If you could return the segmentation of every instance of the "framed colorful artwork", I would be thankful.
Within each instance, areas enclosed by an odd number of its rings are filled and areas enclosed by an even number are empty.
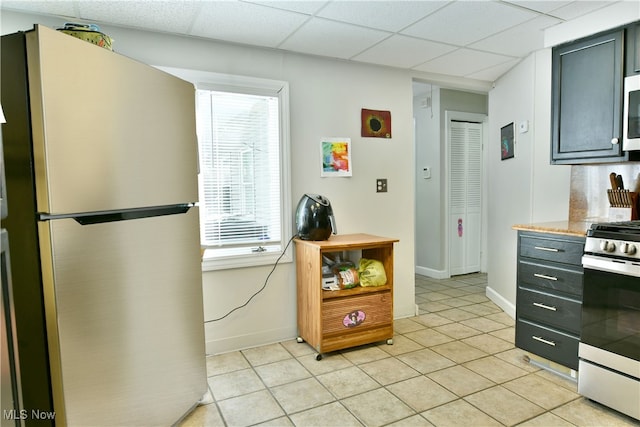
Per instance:
[[[514,157],[514,124],[513,122],[501,128],[501,160],[505,160]]]
[[[350,138],[322,138],[320,147],[322,159],[321,166],[321,177],[347,177],[352,176],[351,151],[351,142]]]
[[[391,115],[390,111],[385,111],[362,109],[361,112],[361,137],[368,137],[391,138]]]

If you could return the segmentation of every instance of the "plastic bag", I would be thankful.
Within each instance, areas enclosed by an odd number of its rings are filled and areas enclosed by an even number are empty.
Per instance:
[[[70,23],[65,23],[64,27],[57,30],[64,33],[83,40],[112,51],[113,41],[111,37],[101,32],[100,28],[94,24]]]
[[[340,262],[333,266],[333,271],[337,278],[338,278],[339,284],[342,289],[349,289],[355,287],[360,283],[358,270],[355,267],[354,263],[346,261],[344,262]]]
[[[364,287],[369,287],[382,286],[387,283],[387,279],[384,267],[381,261],[362,258],[359,263],[358,271],[360,278],[360,285]]]

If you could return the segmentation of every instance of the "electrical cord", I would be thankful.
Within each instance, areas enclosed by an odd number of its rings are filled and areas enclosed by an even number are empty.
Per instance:
[[[205,324],[219,321],[224,319],[236,311],[247,306],[253,298],[262,292],[266,288],[269,279],[275,270],[279,262],[286,252],[293,239],[299,235],[297,233],[290,238],[281,254],[277,259],[271,270],[267,276],[261,288],[257,291],[243,304],[234,308],[228,312],[224,315],[215,319],[208,320],[204,322]]]

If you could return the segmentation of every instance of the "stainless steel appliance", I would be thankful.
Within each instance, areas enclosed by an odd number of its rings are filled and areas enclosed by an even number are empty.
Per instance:
[[[32,30],[2,37],[2,103],[7,123],[2,126],[7,178],[8,217],[2,224],[9,229],[14,296],[25,421],[77,426],[173,425],[194,407],[207,392],[199,235],[197,201],[197,152],[193,85],[146,65],[46,27],[37,26]]]
[[[579,346],[579,370],[578,393],[637,419],[640,419],[640,335],[640,221],[623,222],[592,224],[587,234],[582,262],[584,269],[584,284],[581,339]]]
[[[1,287],[0,302],[0,321],[1,325],[0,332],[0,347],[1,389],[0,393],[2,416],[0,426],[20,426],[24,425],[21,415],[23,412],[17,337],[10,263],[8,231],[0,228],[0,283]],[[2,143],[2,136],[0,133],[0,220],[4,221],[7,215],[7,204]],[[0,123],[5,122],[0,116]]]
[[[625,78],[624,83],[624,105],[623,128],[623,150],[640,150],[640,75],[634,75]]]
[[[314,194],[304,194],[301,198],[297,206],[296,213],[296,221],[298,236],[302,239],[316,241],[327,240],[332,233],[337,235],[337,229],[332,207],[328,199],[322,195]]]

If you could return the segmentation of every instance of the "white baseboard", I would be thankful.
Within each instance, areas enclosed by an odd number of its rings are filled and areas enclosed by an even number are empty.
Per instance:
[[[436,279],[446,279],[450,277],[450,276],[446,271],[442,270],[437,270],[425,267],[417,266],[415,268],[415,273],[424,276]]]
[[[511,317],[515,320],[516,314],[515,305],[510,302],[503,297],[489,286],[486,286],[486,296],[497,305]]]
[[[297,330],[294,326],[293,328],[285,328],[263,331],[245,335],[231,337],[215,340],[207,340],[205,349],[207,355],[221,354],[274,343],[281,342],[297,338]]]

